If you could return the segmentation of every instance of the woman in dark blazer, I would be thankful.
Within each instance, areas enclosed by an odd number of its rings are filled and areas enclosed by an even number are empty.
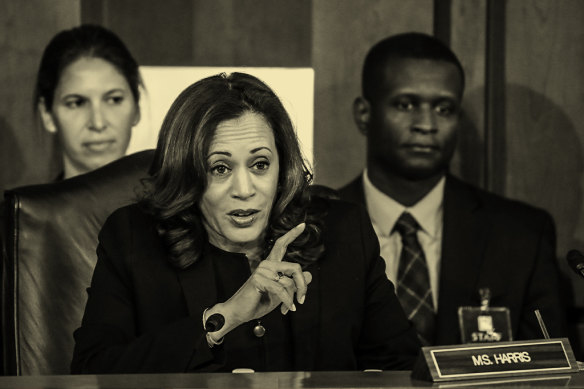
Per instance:
[[[98,258],[81,327],[74,334],[76,342],[72,365],[72,373],[227,371],[242,367],[260,371],[388,369],[411,369],[420,346],[414,329],[404,315],[386,276],[377,241],[365,211],[361,207],[320,196],[310,184],[312,176],[303,160],[294,130],[286,111],[273,91],[258,79],[245,73],[211,76],[188,87],[173,104],[164,121],[144,198],[139,203],[119,209],[108,218],[99,236]]]

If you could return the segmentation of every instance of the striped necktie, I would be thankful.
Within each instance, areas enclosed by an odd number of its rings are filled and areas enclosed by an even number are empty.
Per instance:
[[[414,217],[409,212],[403,212],[393,228],[400,233],[402,241],[402,249],[398,269],[397,294],[406,315],[413,323],[418,332],[421,341],[424,346],[433,345],[434,339],[435,315],[427,265],[423,250],[417,238],[417,232],[420,227]]]

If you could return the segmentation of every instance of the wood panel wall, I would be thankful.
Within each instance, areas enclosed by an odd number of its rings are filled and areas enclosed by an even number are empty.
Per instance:
[[[505,139],[504,170],[496,173],[505,178],[503,192],[507,196],[527,201],[550,211],[556,220],[558,236],[558,254],[562,265],[571,279],[576,290],[574,294],[576,305],[584,307],[584,281],[567,268],[565,258],[567,251],[573,248],[584,249],[584,125],[584,36],[584,2],[574,0],[525,2],[520,0],[509,0],[506,7],[505,40],[505,59],[506,95],[504,108],[505,112]]]
[[[23,2],[8,0],[0,0],[0,158],[0,195],[5,188],[37,182],[45,182],[55,177],[59,169],[54,138],[41,128],[35,119],[32,97],[35,80],[42,52],[49,40],[56,32],[80,24],[79,0],[65,0],[54,2],[43,0],[32,0]]]
[[[99,2],[82,0],[82,21],[98,23],[113,29],[131,49],[140,64],[153,66],[243,66],[294,67],[311,67],[311,19],[312,4],[310,0],[296,0],[291,2],[287,0],[167,0],[163,2],[156,0],[103,0]]]
[[[485,187],[487,180],[486,149],[486,128],[485,102],[486,96],[485,85],[487,74],[486,50],[487,44],[487,0],[452,0],[449,19],[450,24],[448,40],[452,49],[458,56],[465,71],[465,90],[463,98],[461,125],[457,150],[451,165],[451,171],[456,175],[480,187]],[[435,23],[440,24],[441,20]]]

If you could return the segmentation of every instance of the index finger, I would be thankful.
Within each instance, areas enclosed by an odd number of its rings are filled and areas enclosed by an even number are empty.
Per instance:
[[[266,259],[272,261],[276,261],[280,262],[283,258],[287,248],[289,244],[295,240],[304,230],[306,225],[304,222],[299,224],[295,227],[279,238],[276,241],[269,255]]]

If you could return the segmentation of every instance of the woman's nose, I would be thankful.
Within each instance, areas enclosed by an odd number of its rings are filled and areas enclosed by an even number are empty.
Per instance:
[[[89,129],[95,131],[100,132],[106,130],[106,122],[102,111],[102,107],[98,104],[95,104],[91,106],[90,118],[89,123]]]
[[[232,195],[237,198],[244,199],[251,197],[255,194],[255,189],[252,176],[250,172],[244,168],[236,169],[234,176],[232,191]]]

